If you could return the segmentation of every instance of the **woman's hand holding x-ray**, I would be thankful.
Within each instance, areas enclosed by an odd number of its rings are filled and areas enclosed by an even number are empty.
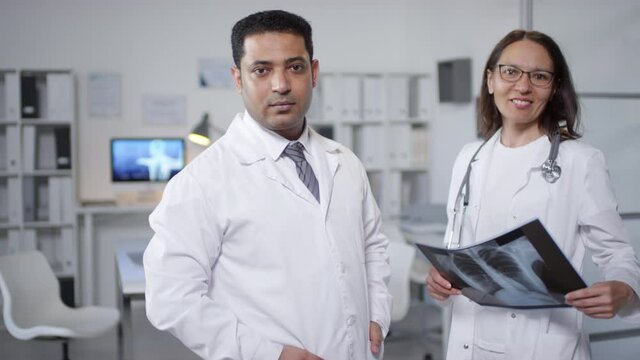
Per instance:
[[[565,297],[567,303],[587,315],[594,318],[606,319],[614,317],[623,306],[630,302],[633,298],[637,296],[630,286],[623,282],[619,281],[605,281],[596,283],[589,287],[578,290],[568,293]]]
[[[441,275],[439,271],[432,267],[426,279],[427,288],[432,297],[437,300],[443,301],[447,299],[452,295],[457,295],[462,294],[460,290],[452,287],[451,283]]]

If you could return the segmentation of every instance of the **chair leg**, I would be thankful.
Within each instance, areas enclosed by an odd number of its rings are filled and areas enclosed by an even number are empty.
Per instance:
[[[62,360],[70,360],[68,354],[68,341],[66,340],[62,342],[62,350],[63,354]]]

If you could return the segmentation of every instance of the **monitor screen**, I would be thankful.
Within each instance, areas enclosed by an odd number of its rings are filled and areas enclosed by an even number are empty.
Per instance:
[[[166,182],[183,168],[185,164],[185,144],[184,139],[178,138],[115,138],[111,140],[111,170],[113,182]]]

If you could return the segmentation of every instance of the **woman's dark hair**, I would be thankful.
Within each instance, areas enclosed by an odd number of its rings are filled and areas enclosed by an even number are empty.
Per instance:
[[[559,129],[560,120],[566,120],[566,129],[561,130],[562,139],[576,139],[582,136],[578,132],[579,122],[579,104],[568,65],[557,43],[548,35],[535,31],[513,30],[497,43],[490,55],[484,68],[478,109],[480,118],[480,130],[485,138],[491,137],[502,125],[502,117],[495,103],[493,95],[489,93],[487,85],[487,71],[495,71],[503,51],[511,44],[526,39],[539,44],[546,49],[554,65],[554,76],[551,95],[540,117],[539,126],[546,135],[550,136]]]
[[[231,35],[232,55],[236,67],[240,68],[240,63],[244,53],[244,42],[247,36],[271,32],[275,32],[288,33],[301,36],[304,40],[306,50],[311,61],[313,57],[312,29],[309,23],[303,18],[297,15],[281,10],[271,10],[254,13],[240,20],[233,26]]]

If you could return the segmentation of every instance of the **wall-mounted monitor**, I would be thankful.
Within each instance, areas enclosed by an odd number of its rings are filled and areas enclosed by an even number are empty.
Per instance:
[[[166,182],[183,168],[185,164],[185,140],[180,138],[112,138],[110,145],[112,182]]]

